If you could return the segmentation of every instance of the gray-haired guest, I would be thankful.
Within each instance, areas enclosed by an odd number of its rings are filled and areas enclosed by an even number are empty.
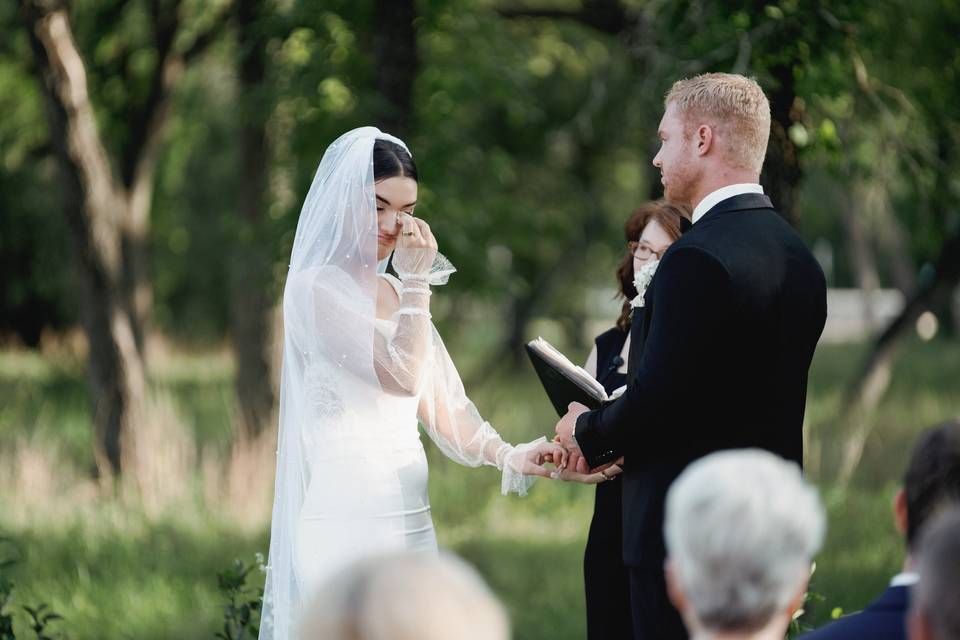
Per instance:
[[[955,507],[937,516],[922,532],[919,559],[920,580],[913,589],[909,620],[909,640],[954,640],[960,638],[960,562],[960,508]]]
[[[679,477],[667,494],[664,532],[667,549],[666,575],[668,591],[693,640],[723,639],[782,640],[794,612],[801,605],[807,587],[812,559],[820,548],[825,533],[825,514],[816,490],[803,479],[798,465],[758,448],[717,452],[692,463]]]

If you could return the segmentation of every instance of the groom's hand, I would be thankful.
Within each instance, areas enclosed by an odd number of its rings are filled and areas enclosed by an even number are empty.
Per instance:
[[[555,430],[559,443],[569,452],[570,458],[567,466],[574,469],[580,473],[588,473],[589,469],[583,455],[573,438],[577,419],[580,415],[589,411],[588,407],[576,402],[571,402],[568,406],[568,411],[556,424]]]

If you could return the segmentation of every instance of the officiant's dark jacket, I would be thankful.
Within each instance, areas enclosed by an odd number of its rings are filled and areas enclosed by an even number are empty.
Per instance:
[[[620,399],[579,417],[575,436],[591,468],[625,456],[623,490],[624,564],[661,571],[665,554],[662,533],[665,495],[671,483],[691,461],[717,450],[757,446],[802,463],[802,430],[809,365],[826,320],[826,288],[823,272],[796,232],[775,212],[767,195],[745,193],[719,202],[667,250],[645,295],[645,311],[632,329],[639,351],[630,350],[628,389]]]

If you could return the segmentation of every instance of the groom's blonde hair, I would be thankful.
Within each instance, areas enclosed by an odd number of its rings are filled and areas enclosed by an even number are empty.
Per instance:
[[[691,135],[694,128],[702,124],[710,125],[719,140],[719,150],[733,167],[760,172],[767,149],[771,119],[769,101],[755,80],[741,75],[721,73],[708,73],[675,82],[665,97],[665,107],[673,104],[684,122],[685,135]]]

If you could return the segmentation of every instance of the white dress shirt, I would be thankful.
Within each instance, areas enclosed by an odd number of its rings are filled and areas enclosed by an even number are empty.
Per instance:
[[[692,215],[692,223],[696,223],[705,214],[716,205],[722,201],[735,196],[747,193],[753,193],[764,194],[762,186],[756,183],[741,183],[726,186],[712,192],[702,199],[696,206]]]
[[[919,577],[917,573],[911,572],[903,572],[893,577],[890,582],[890,587],[895,587],[912,586],[919,581]]]

